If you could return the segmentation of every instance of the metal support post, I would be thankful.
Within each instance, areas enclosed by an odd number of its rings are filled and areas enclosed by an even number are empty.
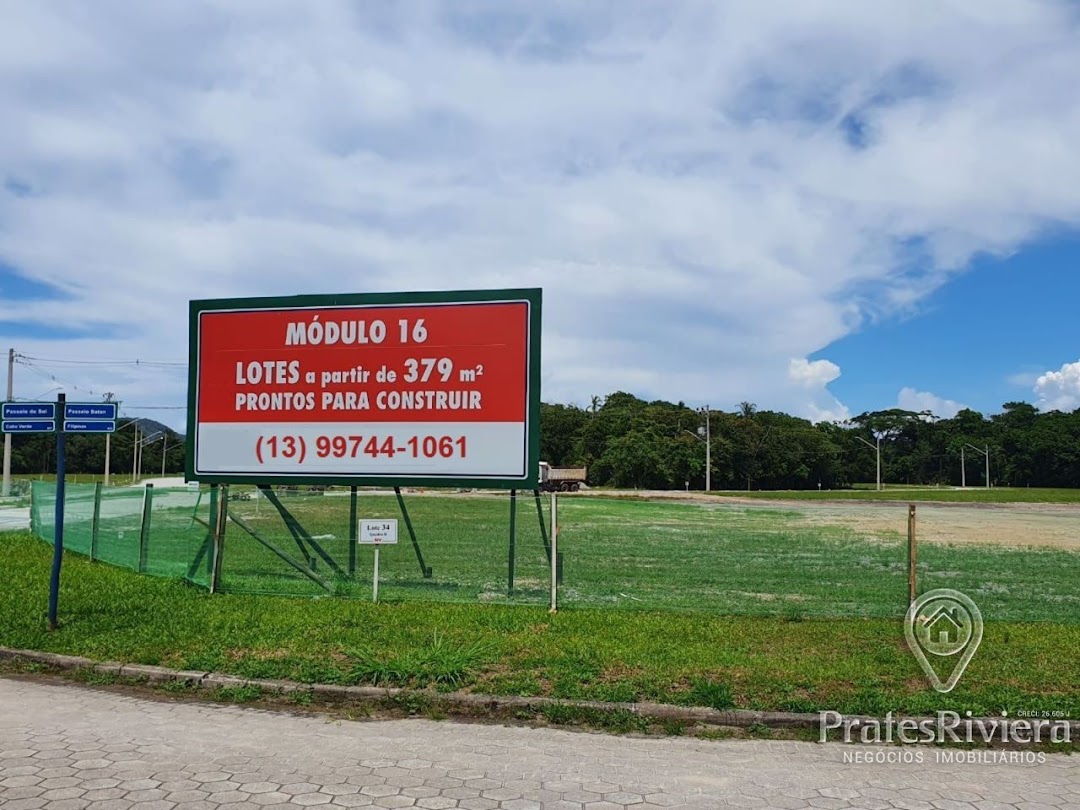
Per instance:
[[[90,550],[90,558],[93,562],[97,557],[97,551],[99,532],[100,515],[102,491],[103,484],[98,482],[95,486],[91,541]]]
[[[66,409],[66,395],[60,392],[57,399],[56,416],[57,420],[56,443],[57,460],[54,532],[54,549],[51,572],[47,619],[48,630],[53,631],[58,628],[57,611],[63,553],[63,538],[66,464],[65,455],[65,437],[63,426]]]
[[[508,569],[508,595],[512,595],[514,590],[515,563],[516,545],[516,489],[511,489],[510,494],[510,523],[509,546]]]
[[[144,493],[142,516],[140,531],[139,572],[145,574],[147,567],[148,547],[151,523],[153,494],[153,484],[147,482]]]
[[[348,534],[349,540],[348,563],[348,573],[350,577],[355,575],[356,567],[356,550],[358,526],[358,511],[357,494],[358,490],[355,485],[350,488],[350,506],[349,529]]]

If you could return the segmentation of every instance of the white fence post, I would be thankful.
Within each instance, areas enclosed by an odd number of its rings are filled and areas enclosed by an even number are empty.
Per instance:
[[[550,612],[554,613],[558,610],[557,597],[558,551],[557,543],[558,533],[557,504],[557,492],[551,492],[551,528],[550,549],[551,583]]]

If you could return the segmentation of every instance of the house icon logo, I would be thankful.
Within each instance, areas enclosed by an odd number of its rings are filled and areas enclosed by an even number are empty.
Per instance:
[[[942,692],[949,692],[954,688],[981,642],[983,627],[981,613],[972,600],[964,594],[950,589],[938,589],[924,594],[911,603],[905,621],[905,635],[909,646],[936,690]],[[952,659],[941,663],[954,666],[951,673],[945,681],[937,673],[933,662],[939,659]]]
[[[972,618],[967,611],[961,610],[959,606],[941,603],[935,609],[916,629],[916,634],[922,648],[933,655],[944,656],[954,655],[962,650],[970,639],[972,630]]]

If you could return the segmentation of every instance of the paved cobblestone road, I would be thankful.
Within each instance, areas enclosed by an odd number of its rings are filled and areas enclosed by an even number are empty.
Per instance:
[[[61,684],[0,679],[0,806],[5,810],[235,810],[242,808],[401,808],[496,810],[609,810],[683,807],[868,808],[919,810],[1080,809],[1080,757],[1052,756],[1043,765],[938,764],[935,749],[924,749],[923,764],[844,764],[844,752],[878,753],[887,749],[785,742],[639,739],[561,731],[423,721],[348,722],[223,706],[161,702]]]

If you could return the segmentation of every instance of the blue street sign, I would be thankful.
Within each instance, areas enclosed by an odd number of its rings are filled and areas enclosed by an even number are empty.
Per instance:
[[[14,420],[55,420],[55,403],[25,403],[5,402],[0,409],[0,419],[5,421]]]
[[[63,431],[67,433],[110,433],[115,431],[116,425],[114,421],[106,420],[71,420],[69,419],[64,421]]]
[[[56,421],[41,419],[33,420],[2,420],[2,433],[39,433],[54,432],[56,428]]]
[[[66,403],[65,417],[70,420],[115,420],[117,416],[117,403]]]

